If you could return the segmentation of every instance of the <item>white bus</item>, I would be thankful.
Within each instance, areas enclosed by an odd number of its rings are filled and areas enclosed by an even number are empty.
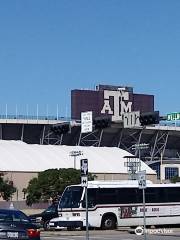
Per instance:
[[[118,226],[134,226],[143,225],[143,207],[142,190],[138,188],[138,182],[134,180],[127,181],[94,181],[88,182],[88,219],[89,227],[92,227],[104,229],[114,229]],[[146,208],[145,206],[146,216],[146,222],[147,226],[155,225],[176,224],[180,224],[180,183],[172,184],[154,184],[147,180],[147,187],[145,190]],[[66,188],[60,200],[58,208],[59,217],[51,220],[49,224],[51,228],[65,227],[70,228],[84,228],[86,224],[85,192],[85,188],[80,185],[73,185]]]

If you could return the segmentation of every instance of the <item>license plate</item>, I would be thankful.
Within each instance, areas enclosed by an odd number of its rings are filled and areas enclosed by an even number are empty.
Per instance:
[[[18,238],[18,232],[7,232],[7,237],[10,238]]]

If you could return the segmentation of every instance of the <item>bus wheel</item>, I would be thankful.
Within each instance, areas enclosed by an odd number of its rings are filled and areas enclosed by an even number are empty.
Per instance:
[[[110,215],[107,215],[102,218],[101,228],[104,230],[111,230],[116,228],[116,218],[114,216]]]

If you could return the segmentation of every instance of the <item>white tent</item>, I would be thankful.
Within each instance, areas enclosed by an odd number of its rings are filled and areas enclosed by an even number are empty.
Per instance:
[[[93,174],[95,174],[98,180],[120,180],[128,178],[127,173],[127,167],[125,166],[126,158],[123,156],[133,156],[127,152],[119,148],[111,147],[92,147],[72,146],[50,145],[35,145],[27,144],[23,142],[19,141],[10,141],[0,140],[0,172],[5,172],[4,178],[12,180],[17,189],[17,193],[13,194],[13,200],[23,200],[23,188],[27,187],[29,182],[33,177],[37,177],[37,173],[48,169],[61,168],[74,168],[75,163],[76,169],[80,169],[80,159],[83,158],[88,159],[88,170]],[[141,170],[146,170],[148,180],[156,181],[156,172],[154,171],[143,162],[141,160]],[[75,158],[69,155],[71,151],[80,151],[84,154]]]
[[[76,160],[76,168],[79,169],[80,167],[80,158],[87,158],[88,162],[89,172],[96,173],[120,173],[127,174],[127,168],[125,165],[126,160],[123,156],[131,156],[131,154],[126,151],[119,148],[113,147],[92,147],[72,146],[50,145],[35,145],[27,144],[23,142],[19,141],[10,141],[0,140],[0,171],[11,172],[39,172],[43,171],[47,169],[56,168],[74,168],[74,160]],[[145,163],[141,161],[141,170],[146,170],[146,174],[154,175],[157,173],[149,167]],[[74,159],[74,157],[70,156],[70,151],[82,151],[84,155],[78,156]]]

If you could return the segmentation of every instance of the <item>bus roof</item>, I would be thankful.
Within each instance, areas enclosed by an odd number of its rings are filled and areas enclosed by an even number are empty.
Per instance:
[[[110,188],[117,187],[121,188],[128,187],[126,188],[138,187],[138,180],[124,180],[114,181],[116,180],[110,181],[106,181],[100,180],[102,181],[88,181],[88,188]],[[146,180],[147,187],[180,187],[180,182],[176,183],[153,183],[152,181],[148,180]],[[78,184],[78,186],[81,186],[81,184]],[[74,184],[73,186],[75,186]]]

